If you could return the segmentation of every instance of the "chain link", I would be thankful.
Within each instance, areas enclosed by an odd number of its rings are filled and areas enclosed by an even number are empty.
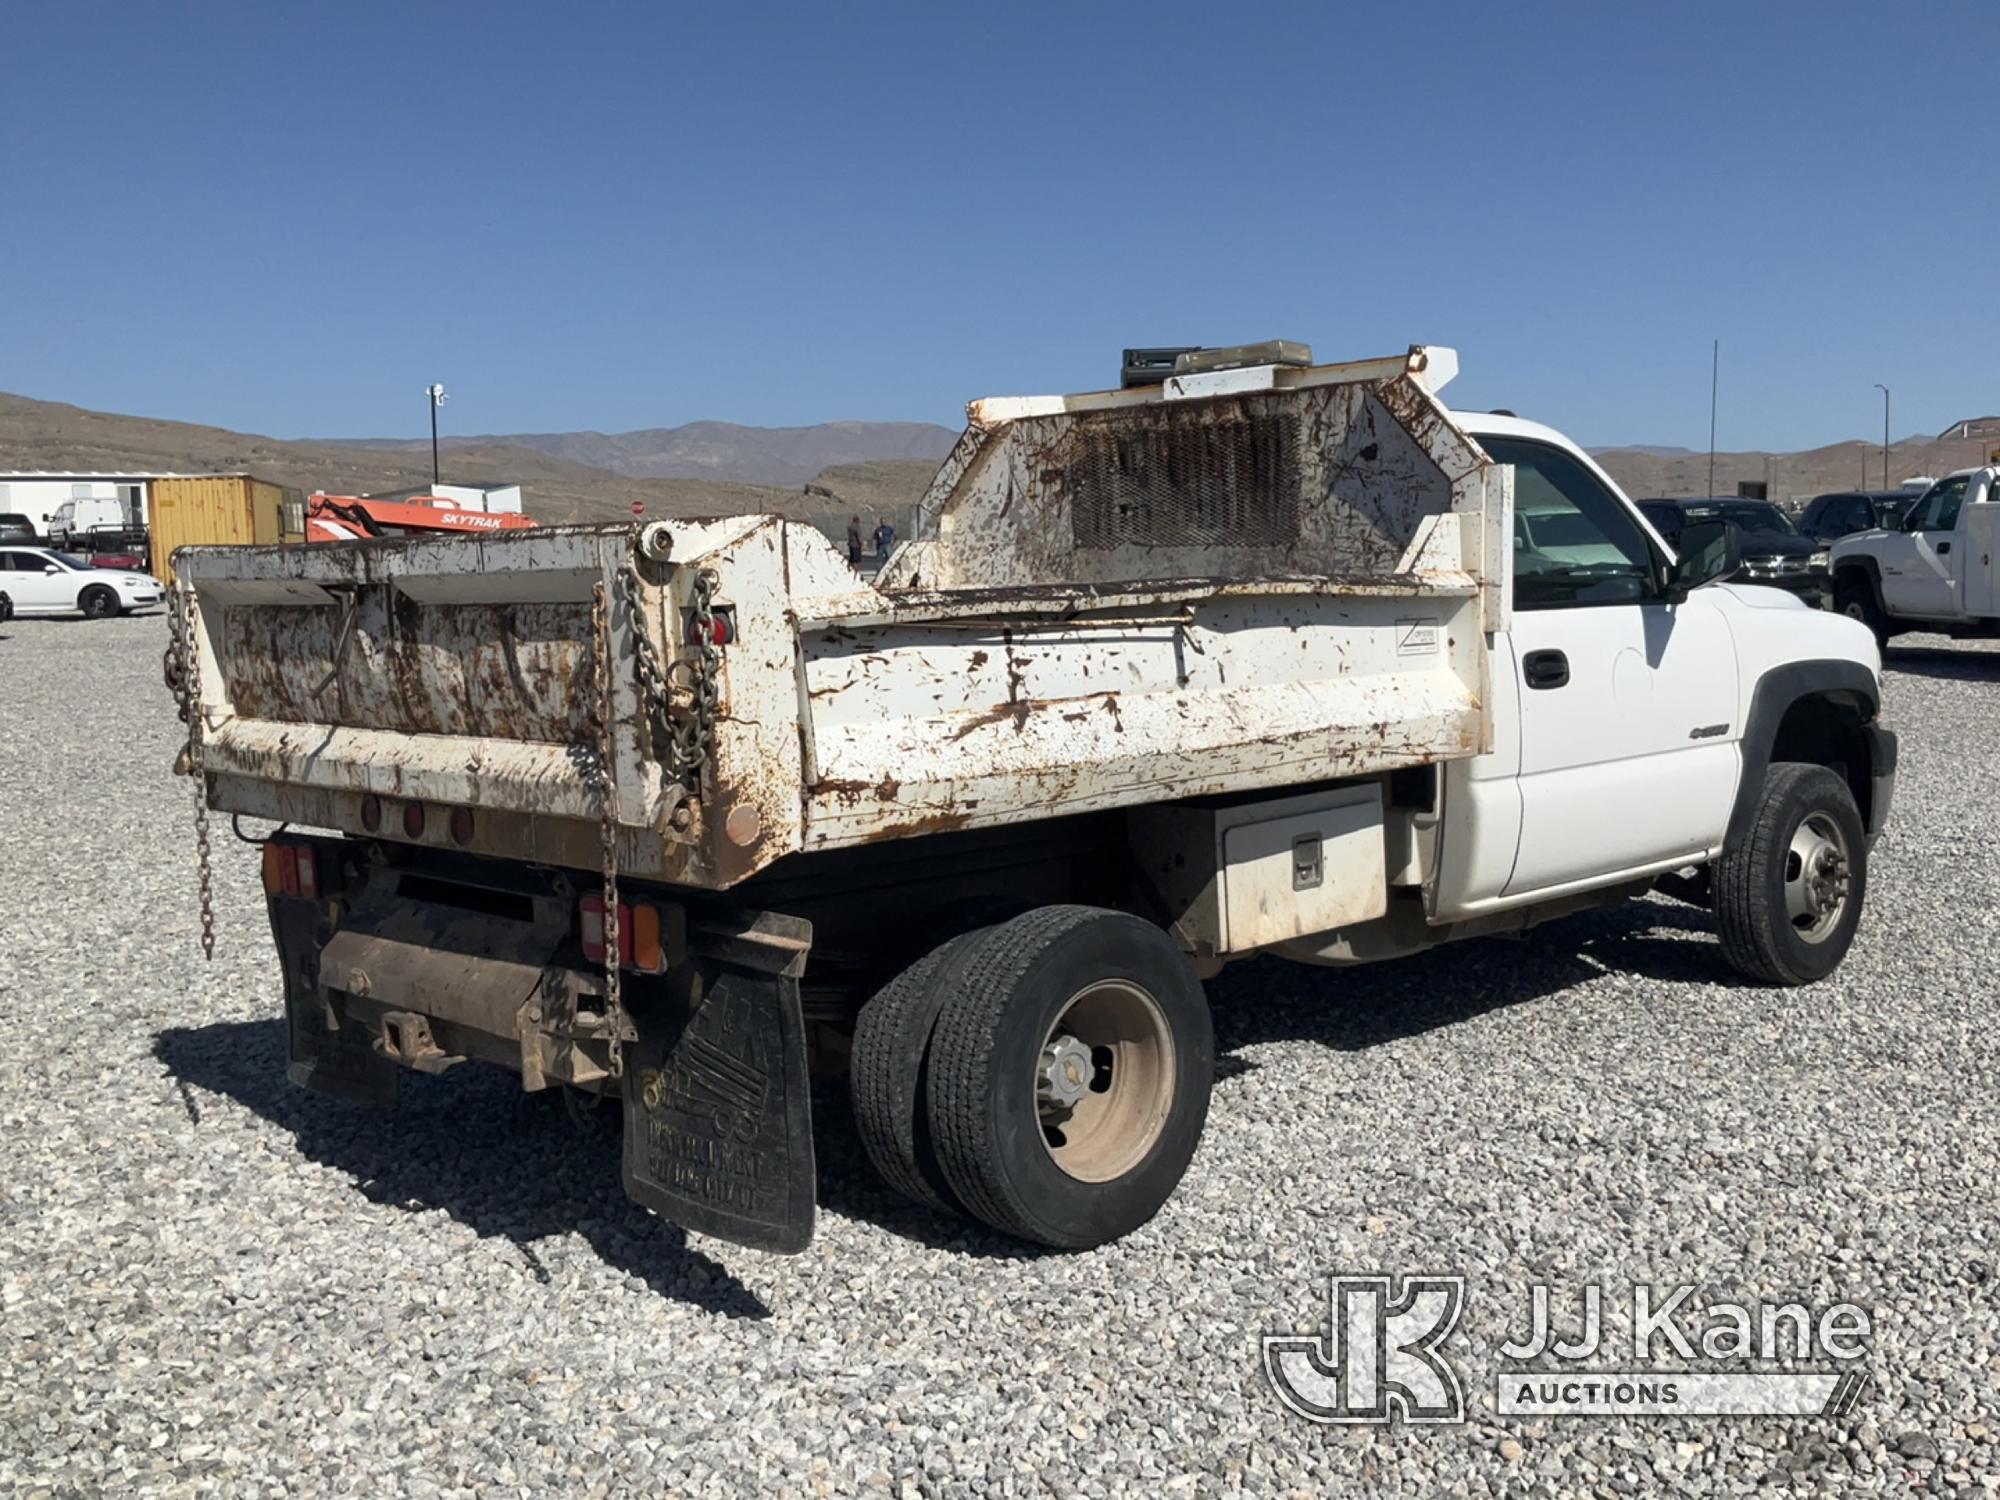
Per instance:
[[[200,931],[200,944],[205,960],[212,962],[215,944],[215,917],[213,908],[211,855],[205,778],[200,765],[201,714],[199,700],[198,640],[193,621],[188,586],[179,580],[169,590],[170,640],[163,657],[163,677],[176,698],[178,715],[186,728],[186,742],[183,753],[195,793],[195,823]]]
[[[676,713],[668,674],[639,618],[638,574],[629,563],[613,576],[620,603],[632,621],[635,673],[656,756],[673,778],[691,792],[697,789],[713,743],[715,722],[719,711],[721,650],[715,642],[716,617],[712,601],[720,579],[715,569],[700,569],[695,573],[687,656],[674,665],[687,667],[688,712]]]
[[[691,651],[694,664],[693,702],[686,759],[697,780],[712,748],[720,698],[721,651],[716,639],[716,619],[712,600],[720,578],[714,569],[699,568],[694,578]]]
[[[591,618],[593,631],[595,724],[602,882],[605,1004],[610,1074],[615,1077],[622,1075],[622,1034],[624,1022],[622,1006],[617,841],[618,837],[614,766],[615,747],[614,728],[612,634],[606,587],[601,580],[593,586]]]

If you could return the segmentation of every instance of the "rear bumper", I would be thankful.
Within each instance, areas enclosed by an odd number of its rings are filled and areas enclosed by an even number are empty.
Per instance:
[[[604,972],[583,958],[572,924],[579,890],[522,865],[465,858],[371,857],[366,841],[286,838],[280,842],[316,850],[322,900],[272,895],[267,901],[284,972],[291,1080],[302,1087],[377,1107],[394,1107],[401,1069],[439,1074],[472,1059],[517,1071],[529,1091],[561,1083],[622,1099],[625,1117],[623,1181],[634,1201],[687,1228],[767,1249],[796,1252],[811,1242],[816,1208],[807,1055],[798,981],[810,948],[811,926],[797,918],[722,907],[687,908],[687,933],[665,974],[623,973],[619,1004],[609,1002]]]
[[[1872,843],[1886,824],[1892,806],[1898,760],[1898,739],[1894,732],[1877,724],[1864,725],[1864,737],[1868,748],[1870,791],[1867,832]]]

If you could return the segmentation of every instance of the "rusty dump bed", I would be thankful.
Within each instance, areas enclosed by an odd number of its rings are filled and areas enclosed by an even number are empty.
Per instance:
[[[595,870],[608,818],[625,872],[693,887],[726,888],[788,854],[1217,793],[1275,788],[1469,755],[1486,747],[1484,633],[1500,624],[1511,507],[1508,482],[1433,398],[1450,352],[1415,350],[1392,359],[1322,367],[1260,366],[1095,395],[982,401],[923,502],[919,531],[869,583],[814,528],[764,516],[455,538],[184,550],[176,561],[200,698],[195,758],[215,808],[510,858]],[[411,801],[427,809],[420,833],[401,817]]]

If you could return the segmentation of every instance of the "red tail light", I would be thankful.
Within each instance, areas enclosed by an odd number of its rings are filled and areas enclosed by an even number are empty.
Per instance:
[[[367,794],[362,800],[360,807],[360,816],[362,825],[365,831],[372,834],[377,832],[381,829],[383,810],[380,798],[373,794]]]
[[[470,808],[458,807],[451,812],[449,820],[449,831],[454,842],[461,846],[469,845],[472,839],[474,830],[474,814]]]
[[[402,814],[402,827],[407,838],[414,840],[421,839],[425,825],[425,812],[421,803],[412,802],[405,805]]]
[[[686,613],[687,636],[690,641],[699,643],[704,632],[711,644],[719,648],[727,647],[735,639],[733,607],[724,607],[713,614],[704,628],[691,610]]]
[[[311,847],[270,840],[265,843],[262,856],[262,874],[267,894],[314,900],[320,899],[322,883],[317,852]]]
[[[663,919],[661,909],[649,903],[627,903],[622,901],[617,904],[617,938],[620,967],[648,973],[660,973],[666,969],[666,957],[662,939]],[[583,896],[579,903],[579,929],[584,957],[592,964],[603,965],[606,950],[605,905],[601,894]]]

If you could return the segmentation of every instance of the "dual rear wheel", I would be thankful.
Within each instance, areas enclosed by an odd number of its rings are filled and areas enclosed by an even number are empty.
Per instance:
[[[1151,1219],[1180,1182],[1203,1132],[1213,1075],[1213,1037],[1204,993],[1176,943],[1158,928],[1129,914],[1079,906],[1050,906],[951,940],[904,971],[862,1009],[853,1044],[853,1094],[859,1134],[880,1174],[897,1191],[939,1209],[962,1211],[1019,1238],[1065,1250],[1086,1249],[1120,1237]]]

